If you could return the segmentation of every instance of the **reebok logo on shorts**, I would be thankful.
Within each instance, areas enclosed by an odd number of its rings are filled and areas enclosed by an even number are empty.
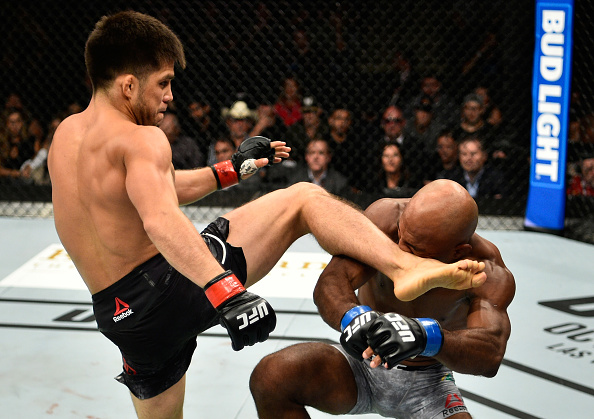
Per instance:
[[[115,296],[115,301],[116,309],[114,314],[113,321],[117,323],[119,321],[133,314],[133,311],[130,309],[129,304],[126,303],[120,299],[116,297]]]
[[[446,399],[445,408],[442,412],[442,416],[440,417],[446,418],[455,414],[463,412],[467,412],[467,408],[464,403],[461,397],[456,394],[449,394]]]

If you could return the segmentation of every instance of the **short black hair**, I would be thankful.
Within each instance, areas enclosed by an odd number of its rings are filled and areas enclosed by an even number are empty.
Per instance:
[[[172,62],[185,69],[186,61],[182,44],[178,37],[165,25],[156,18],[140,13],[132,11],[125,11],[102,17],[97,23],[88,38],[85,47],[85,61],[88,74],[94,90],[107,87],[120,74],[130,73],[141,79],[152,71],[156,71],[166,64]]]

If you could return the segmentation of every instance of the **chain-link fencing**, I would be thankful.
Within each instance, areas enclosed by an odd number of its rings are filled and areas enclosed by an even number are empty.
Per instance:
[[[297,179],[296,172],[307,164],[306,151],[311,138],[325,138],[332,151],[330,166],[345,176],[348,185],[334,191],[364,208],[380,196],[406,197],[434,178],[447,177],[466,183],[482,173],[476,197],[480,209],[482,229],[521,229],[525,209],[529,177],[532,63],[534,46],[534,3],[530,1],[342,1],[338,2],[288,1],[127,1],[124,7],[153,15],[172,27],[184,44],[188,66],[175,74],[173,108],[183,136],[190,137],[198,149],[193,165],[207,165],[217,159],[216,140],[234,135],[234,129],[286,140],[293,149],[291,161],[269,169],[254,181],[214,193],[185,210],[193,216],[207,219]],[[84,108],[91,97],[83,60],[84,44],[96,21],[103,15],[124,9],[120,1],[85,1],[9,2],[3,6],[0,63],[5,75],[0,91],[6,105],[2,116],[3,168],[7,169],[0,178],[0,210],[3,215],[51,215],[51,185],[44,165],[35,166],[23,177],[22,164],[50,143],[54,126],[65,117]],[[572,122],[571,144],[594,142],[593,129],[591,30],[585,4],[576,2]],[[593,242],[592,197],[570,196],[567,211],[567,233],[574,238]],[[26,128],[26,146],[10,146],[5,127],[13,108],[19,108]],[[450,163],[451,149],[465,149],[466,165],[479,165],[465,178],[458,162]],[[577,147],[569,166],[568,177],[578,174],[585,147]],[[243,101],[248,109],[233,106],[237,101]]]

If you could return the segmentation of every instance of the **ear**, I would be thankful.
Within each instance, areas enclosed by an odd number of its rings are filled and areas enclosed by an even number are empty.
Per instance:
[[[139,86],[137,78],[131,74],[126,74],[119,77],[119,85],[123,95],[128,99],[131,99]]]
[[[454,252],[454,260],[458,260],[467,258],[469,254],[470,254],[472,250],[472,246],[469,244],[460,244],[455,247]]]

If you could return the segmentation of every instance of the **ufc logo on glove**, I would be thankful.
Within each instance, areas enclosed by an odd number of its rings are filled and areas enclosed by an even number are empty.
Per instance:
[[[409,325],[400,315],[393,313],[389,313],[384,316],[398,332],[403,342],[415,342],[415,337],[410,329]]]
[[[364,325],[368,322],[372,320],[372,312],[366,312],[357,317],[344,329],[343,333],[346,333],[345,341],[349,341],[352,336]]]
[[[268,309],[266,304],[264,302],[253,308],[251,314],[243,313],[237,316],[237,320],[241,320],[242,324],[238,326],[238,330],[244,329],[246,327],[250,324],[252,324],[256,322],[262,318],[268,315]]]

